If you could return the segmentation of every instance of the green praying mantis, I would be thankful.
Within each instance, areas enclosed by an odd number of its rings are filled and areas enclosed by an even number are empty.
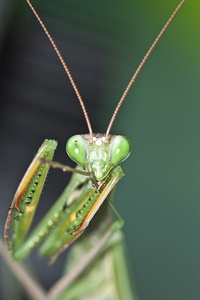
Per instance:
[[[133,76],[119,102],[113,114],[105,134],[94,134],[90,122],[85,106],[69,70],[52,38],[31,3],[27,0],[29,5],[43,28],[54,48],[70,80],[81,106],[88,126],[89,134],[83,135],[75,135],[69,139],[66,146],[67,152],[70,158],[77,163],[77,167],[73,169],[52,160],[57,144],[54,140],[45,140],[32,162],[22,180],[13,199],[6,223],[5,228],[5,239],[8,249],[12,251],[12,256],[17,260],[21,260],[26,256],[45,238],[44,244],[40,248],[40,254],[46,257],[50,257],[50,263],[53,263],[64,250],[82,235],[84,231],[89,229],[88,226],[93,217],[98,217],[97,212],[104,202],[106,202],[117,219],[113,223],[110,214],[105,206],[99,216],[99,225],[102,222],[107,225],[100,231],[103,235],[98,238],[104,241],[103,246],[111,237],[116,231],[120,230],[123,225],[123,220],[112,202],[112,193],[117,183],[124,175],[123,171],[119,164],[123,162],[129,156],[131,149],[130,141],[125,137],[121,136],[115,136],[110,134],[113,123],[122,104],[125,98],[137,76],[153,49],[162,35],[185,1],[183,0],[176,9],[150,48]],[[69,184],[61,196],[44,218],[27,238],[26,236],[32,222],[47,174],[50,167],[62,169],[65,172],[73,172],[72,178]],[[9,229],[12,218],[12,233],[11,242],[9,239]]]

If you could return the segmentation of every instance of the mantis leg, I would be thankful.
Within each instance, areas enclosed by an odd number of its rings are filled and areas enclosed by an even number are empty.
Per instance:
[[[16,192],[9,211],[8,216],[6,221],[4,233],[5,241],[9,250],[11,249],[9,238],[9,228],[12,215],[13,211],[15,216],[13,219],[16,222],[13,222],[14,241],[12,244],[12,251],[13,249],[13,244],[15,244],[14,249],[18,248],[23,242],[25,236],[30,226],[37,206],[44,183],[49,169],[48,165],[40,163],[40,159],[45,157],[46,162],[47,161],[52,159],[54,152],[57,146],[57,142],[53,140],[45,140],[39,149],[37,153],[22,179]]]
[[[53,168],[61,169],[63,172],[67,172],[81,174],[81,175],[90,176],[91,178],[91,173],[89,172],[79,170],[71,167],[67,165],[65,165],[55,161],[50,161],[43,158],[40,158],[40,162],[43,163],[44,163],[49,166]]]
[[[100,252],[107,241],[114,233],[122,228],[124,224],[124,220],[123,219],[115,207],[112,201],[107,197],[107,199],[106,199],[109,206],[117,219],[110,225],[108,229],[100,239],[99,244],[102,246],[97,248],[99,249],[95,251],[96,255]],[[56,254],[52,256],[50,260],[49,265],[52,265],[63,251],[69,247],[74,241],[78,239],[81,234],[82,234],[85,229],[83,229],[83,231],[81,231],[71,240],[62,247]]]

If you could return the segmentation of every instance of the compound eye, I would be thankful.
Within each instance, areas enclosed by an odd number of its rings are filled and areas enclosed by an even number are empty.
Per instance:
[[[117,136],[113,139],[111,147],[111,159],[113,163],[114,164],[118,164],[127,159],[131,152],[131,144],[127,137],[121,136]]]
[[[74,136],[73,136],[67,141],[66,148],[67,153],[70,158],[74,161],[79,164],[84,164],[86,159],[87,154],[85,144],[83,138],[82,139],[81,135],[76,135]]]

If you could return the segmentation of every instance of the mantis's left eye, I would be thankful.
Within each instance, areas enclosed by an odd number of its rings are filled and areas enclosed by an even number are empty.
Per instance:
[[[84,164],[86,159],[87,154],[85,144],[81,135],[74,135],[76,136],[72,136],[67,142],[66,146],[66,150],[70,158],[74,161],[79,164]]]
[[[112,142],[110,153],[111,155],[111,159],[114,164],[118,164],[125,160],[130,154],[131,152],[131,144],[127,137],[121,136],[116,136]]]

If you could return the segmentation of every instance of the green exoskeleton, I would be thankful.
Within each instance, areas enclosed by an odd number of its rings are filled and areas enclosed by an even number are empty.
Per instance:
[[[44,242],[39,251],[41,255],[51,258],[51,263],[55,261],[58,256],[83,233],[101,206],[106,202],[115,216],[115,222],[111,221],[110,214],[105,206],[97,218],[99,218],[98,225],[99,239],[103,241],[99,251],[111,237],[112,234],[120,229],[123,225],[123,220],[116,209],[112,201],[112,193],[117,183],[124,175],[122,168],[118,165],[130,156],[131,148],[130,142],[126,137],[110,134],[111,128],[119,110],[125,98],[137,76],[158,41],[185,1],[186,0],[182,0],[157,37],[131,79],[120,100],[116,107],[105,134],[94,134],[90,122],[85,106],[73,79],[58,49],[41,19],[38,15],[31,3],[27,0],[27,2],[40,23],[56,52],[70,80],[81,106],[88,126],[89,134],[81,135],[76,135],[70,138],[66,145],[66,149],[69,156],[73,161],[77,163],[77,167],[73,169],[52,160],[57,144],[54,140],[45,140],[41,146],[23,178],[14,197],[8,216],[5,227],[5,241],[13,256],[17,260],[21,260],[27,255],[46,237]],[[62,169],[65,172],[74,172],[70,182],[58,200],[29,236],[26,236],[32,222],[43,186],[49,167]],[[9,229],[12,217],[12,233],[11,242],[9,239]]]

